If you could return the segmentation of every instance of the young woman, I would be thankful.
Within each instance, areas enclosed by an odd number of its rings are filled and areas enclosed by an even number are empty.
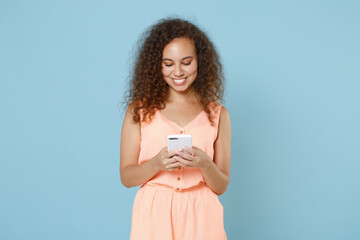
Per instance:
[[[126,102],[128,107],[122,127],[121,141],[120,172],[122,184],[128,188],[141,185],[134,199],[131,234],[131,240],[168,240],[172,239],[195,240],[221,240],[226,239],[223,221],[223,207],[217,197],[225,192],[230,179],[231,135],[230,118],[227,109],[221,105],[224,79],[218,55],[213,45],[204,32],[190,22],[180,19],[163,19],[149,29],[143,36],[135,63]],[[167,135],[183,134],[192,135],[192,147],[167,152]]]

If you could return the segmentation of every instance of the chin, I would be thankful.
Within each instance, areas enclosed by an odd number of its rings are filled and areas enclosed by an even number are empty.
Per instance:
[[[178,92],[182,92],[186,91],[189,87],[187,86],[183,86],[171,85],[171,86],[174,90]]]

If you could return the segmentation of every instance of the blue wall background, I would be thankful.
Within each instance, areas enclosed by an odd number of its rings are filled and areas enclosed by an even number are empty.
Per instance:
[[[227,79],[226,106],[231,113],[233,134],[231,180],[227,192],[219,198],[224,206],[224,222],[229,239],[264,240],[336,240],[360,240],[360,48],[360,1],[261,1],[195,1],[185,0],[177,2],[161,1],[0,1],[0,122],[0,239],[129,239],[132,205],[137,188],[127,189],[121,185],[119,174],[119,154],[120,134],[123,116],[117,105],[122,99],[131,60],[133,46],[144,29],[163,17],[175,14],[193,21],[205,29],[217,47],[222,58]]]

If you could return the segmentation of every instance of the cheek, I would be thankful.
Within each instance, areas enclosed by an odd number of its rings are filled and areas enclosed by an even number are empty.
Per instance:
[[[163,67],[162,68],[162,74],[164,77],[168,77],[170,75],[171,71],[169,68]]]
[[[197,67],[198,69],[197,64],[195,64],[190,67],[192,68],[189,68],[188,72],[191,74],[197,74]]]

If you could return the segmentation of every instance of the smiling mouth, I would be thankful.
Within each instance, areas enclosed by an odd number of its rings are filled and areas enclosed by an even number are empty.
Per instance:
[[[176,85],[180,85],[184,84],[187,78],[186,76],[185,78],[177,79],[173,79],[173,80]]]

